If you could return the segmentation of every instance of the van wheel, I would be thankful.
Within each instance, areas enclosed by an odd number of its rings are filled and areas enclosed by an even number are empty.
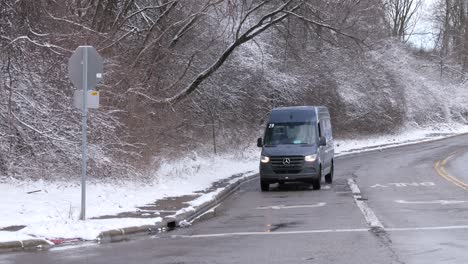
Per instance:
[[[317,179],[312,180],[312,184],[313,190],[320,190],[321,188],[322,169],[320,165],[319,172]]]
[[[320,190],[321,188],[321,183],[320,179],[316,179],[318,180],[313,180],[312,183],[313,190]]]
[[[329,174],[325,175],[325,181],[326,183],[331,184],[333,182],[334,170],[334,165],[332,160],[331,168]]]
[[[269,183],[264,181],[261,181],[261,191],[264,192],[270,191],[269,190]]]

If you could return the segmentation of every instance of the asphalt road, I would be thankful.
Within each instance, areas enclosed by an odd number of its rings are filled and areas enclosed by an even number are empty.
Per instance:
[[[71,249],[59,248],[50,251],[13,253],[0,255],[0,263],[200,263],[453,263],[468,264],[468,188],[465,184],[468,180],[468,135],[443,140],[372,152],[341,158],[336,161],[335,183],[318,191],[312,191],[307,185],[293,184],[264,193],[260,192],[258,180],[243,185],[242,189],[226,201],[218,208],[216,217],[197,223],[190,227],[143,239],[103,245],[88,245]],[[349,179],[353,179],[358,186],[349,186]]]

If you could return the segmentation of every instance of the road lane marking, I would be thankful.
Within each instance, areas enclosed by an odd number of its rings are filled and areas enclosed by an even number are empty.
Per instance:
[[[468,201],[447,200],[443,200],[425,201],[411,201],[399,200],[395,200],[396,203],[405,204],[440,204],[444,205],[455,204],[468,203]]]
[[[433,182],[410,182],[404,183],[406,182],[402,182],[398,183],[386,183],[385,185],[383,184],[375,184],[370,186],[370,188],[378,188],[376,187],[383,188],[387,188],[392,186],[397,187],[428,187],[437,185]]]
[[[394,231],[427,231],[446,230],[453,230],[468,229],[468,225],[460,225],[458,226],[443,226],[423,227],[418,227],[398,228],[388,228],[384,230],[391,232]]]
[[[387,188],[388,186],[380,184],[376,184],[371,186],[370,187],[370,188],[374,188],[378,187],[383,188]]]
[[[278,210],[281,209],[285,209],[304,208],[311,208],[322,207],[326,205],[326,203],[320,202],[320,203],[309,205],[282,205],[266,206],[254,208],[257,209],[261,210],[270,209]]]
[[[354,196],[355,195],[360,195],[361,193],[361,192],[357,185],[353,179],[348,179],[348,184]]]
[[[83,242],[85,243],[67,245],[63,246],[58,246],[50,248],[49,251],[62,251],[66,250],[82,248],[93,247],[99,246],[99,244],[94,242]]]
[[[465,190],[468,190],[468,184],[465,183],[459,179],[451,175],[446,171],[445,166],[445,165],[449,159],[453,158],[456,154],[458,152],[454,152],[454,153],[445,158],[445,159],[437,161],[434,165],[434,168],[439,176],[459,187]]]
[[[383,228],[382,224],[373,211],[368,205],[366,201],[362,200],[361,192],[358,186],[354,180],[355,179],[348,179],[348,186],[349,184],[351,191],[352,189],[353,196],[356,203],[359,208],[364,216],[366,221],[370,227],[375,228]]]
[[[326,233],[332,233],[355,232],[367,232],[371,229],[365,228],[358,228],[356,229],[335,229],[313,230],[291,231],[262,232],[245,232],[223,233],[210,234],[190,235],[173,235],[172,238],[201,238],[218,237],[241,236],[264,235],[286,235],[303,234]]]
[[[372,232],[372,228],[356,228],[354,229],[333,229],[311,230],[289,231],[265,232],[243,232],[221,233],[206,234],[190,235],[172,235],[171,238],[211,238],[222,237],[245,236],[257,236],[280,235],[291,235],[312,234],[335,233],[342,233],[365,232]],[[441,226],[419,227],[407,227],[385,228],[382,230],[389,232],[418,231],[423,231],[458,230],[468,230],[468,225],[461,225],[457,226]]]

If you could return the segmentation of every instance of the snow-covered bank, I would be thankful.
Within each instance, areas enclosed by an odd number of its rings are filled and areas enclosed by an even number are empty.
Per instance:
[[[141,206],[166,197],[187,195],[210,187],[212,183],[238,173],[255,170],[258,166],[256,159],[236,161],[226,156],[211,158],[184,159],[171,164],[164,164],[155,174],[154,181],[148,182],[104,183],[91,180],[87,185],[87,218],[116,214],[122,212],[135,211],[137,206]],[[76,225],[75,221],[79,219],[81,188],[77,179],[69,182],[21,181],[3,178],[0,184],[0,193],[2,197],[0,221],[0,229],[5,227],[18,225],[39,226],[41,230],[50,223],[70,225]],[[29,232],[37,236],[36,232]],[[97,221],[98,225],[103,221]],[[52,228],[48,229],[53,233]],[[122,223],[127,220],[122,219]]]
[[[412,128],[402,129],[401,133],[393,135],[386,135],[370,137],[366,138],[362,137],[358,137],[354,139],[339,140],[335,140],[335,153],[339,155],[341,154],[352,153],[392,147],[396,145],[400,145],[411,144],[416,142],[420,142],[433,140],[447,137],[453,135],[468,133],[468,125],[454,124],[441,124],[437,127],[431,126],[433,127]]]
[[[23,234],[25,233],[18,232],[0,231],[0,243],[3,242],[16,241],[21,240],[25,240],[34,239],[34,237],[27,235]]]
[[[46,221],[39,223],[34,223],[29,225],[23,229],[13,233],[18,233],[24,236],[27,234],[37,237],[51,239],[70,239],[79,238],[85,240],[95,240],[99,235],[102,232],[114,229],[118,229],[135,226],[152,225],[163,220],[159,217],[155,218],[124,218],[102,219],[93,219],[84,221],[76,220],[63,221],[59,220],[51,221]]]
[[[57,238],[81,238],[90,240],[95,239],[100,232],[111,229],[140,225],[153,224],[161,220],[159,217],[142,219],[128,218],[91,220],[84,222],[78,220],[80,204],[80,186],[70,181],[72,183],[39,181],[33,182],[26,182],[3,178],[0,182],[0,192],[2,196],[2,202],[0,206],[0,229],[10,226],[26,225],[24,229],[14,232],[0,231],[0,241],[23,239],[34,237]],[[211,187],[213,183],[239,173],[258,170],[259,149],[253,149],[241,157],[227,155],[214,158],[207,158],[194,156],[174,162],[163,162],[159,170],[154,172],[154,180],[150,182],[105,183],[92,181],[88,184],[87,195],[87,217],[94,217],[138,210],[136,206],[141,206],[166,197],[183,196]],[[441,138],[451,135],[464,133],[468,133],[468,126],[456,125],[449,125],[436,128],[412,129],[393,136],[385,136],[348,140],[335,140],[337,154],[350,153],[366,150]],[[187,208],[199,205],[223,189],[214,188],[212,192],[206,193],[187,203]]]

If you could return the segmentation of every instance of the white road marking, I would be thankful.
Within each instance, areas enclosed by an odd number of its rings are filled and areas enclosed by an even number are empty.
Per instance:
[[[468,201],[450,200],[443,200],[425,201],[411,201],[399,200],[395,200],[396,203],[407,204],[440,204],[444,205],[455,204],[468,203]]]
[[[427,186],[425,187],[429,186],[433,186],[437,185],[433,182],[421,182],[420,185],[423,186]]]
[[[366,201],[362,200],[361,193],[361,192],[358,186],[354,180],[355,179],[348,179],[348,184],[353,192],[354,200],[364,216],[369,226],[374,227],[383,228],[383,226],[373,211],[368,205]]]
[[[65,250],[83,248],[88,247],[97,246],[100,244],[96,242],[84,242],[86,243],[81,243],[68,245],[55,247],[50,248],[49,251],[61,251]]]
[[[369,232],[372,230],[368,228],[357,228],[353,229],[333,229],[313,230],[291,231],[269,232],[244,232],[222,233],[209,234],[189,235],[172,235],[171,238],[208,238],[221,237],[244,236],[257,236],[280,235],[290,235],[311,234],[334,233],[340,233],[363,232]],[[427,231],[450,230],[463,230],[468,229],[468,225],[462,225],[458,226],[444,226],[422,227],[414,227],[392,228],[386,228],[383,230],[390,232],[417,231]]]
[[[403,182],[399,183],[395,183],[377,184],[371,185],[370,188],[387,188],[391,186],[398,187],[428,187],[437,185],[433,182],[414,182],[408,183]]]
[[[375,185],[370,186],[370,188],[374,188],[378,187],[382,188],[386,188],[389,186],[379,184],[375,184]]]
[[[325,233],[330,233],[353,232],[366,232],[370,230],[362,228],[363,229],[336,229],[314,230],[294,231],[260,232],[245,232],[223,233],[211,234],[189,235],[173,235],[172,238],[202,238],[217,237],[240,236],[264,235],[287,235],[302,234]]]
[[[311,208],[322,207],[326,205],[326,203],[321,202],[316,204],[310,205],[282,205],[266,206],[254,208],[257,209],[261,210],[270,209],[278,210],[281,209],[285,209],[304,208]]]
[[[384,229],[387,231],[428,231],[435,230],[433,231],[440,230],[451,230],[468,229],[468,225],[460,225],[458,226],[443,226],[423,227],[419,227],[399,228],[390,228]]]
[[[351,190],[354,195],[360,195],[361,193],[361,192],[357,185],[353,179],[348,179],[348,184]]]

